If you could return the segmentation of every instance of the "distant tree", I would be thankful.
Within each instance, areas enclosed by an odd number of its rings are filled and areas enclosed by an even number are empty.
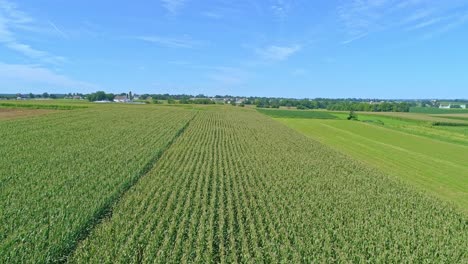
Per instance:
[[[106,100],[111,101],[114,99],[115,95],[111,93],[109,94],[107,94],[103,91],[98,91],[94,93],[88,95],[87,98],[90,101],[99,101]]]
[[[29,96],[29,98],[35,98],[35,95],[32,93],[30,93]]]
[[[148,94],[142,94],[140,97],[141,100],[145,100],[149,98],[147,97],[150,97],[150,95]],[[153,98],[149,99],[152,100],[152,99]]]
[[[346,118],[349,120],[358,120],[358,118],[354,111],[355,110],[351,110],[348,117]]]
[[[42,95],[43,98],[49,98],[49,94],[46,92],[45,91]]]
[[[105,99],[107,99],[109,101],[113,101],[115,97],[115,95],[111,93],[105,95]]]
[[[422,101],[421,102],[421,107],[430,107],[432,106],[432,102],[428,100],[424,100]]]

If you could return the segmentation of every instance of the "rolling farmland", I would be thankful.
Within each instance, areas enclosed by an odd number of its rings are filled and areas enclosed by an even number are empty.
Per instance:
[[[0,264],[33,263],[43,264],[242,263],[429,263],[468,264],[468,98],[467,49],[468,1],[372,0],[302,1],[297,0],[211,1],[167,0],[145,1],[40,1],[0,0]]]
[[[468,228],[466,214],[447,203],[418,191],[379,170],[365,165],[254,110],[227,106],[198,107],[142,106],[106,105],[72,110],[24,119],[0,121],[0,133],[4,141],[0,142],[1,219],[0,262],[140,263],[155,262],[169,263],[180,262],[351,262],[463,262],[467,260]]]

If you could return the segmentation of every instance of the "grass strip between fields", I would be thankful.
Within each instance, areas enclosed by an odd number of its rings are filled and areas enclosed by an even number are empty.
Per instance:
[[[60,253],[57,259],[59,263],[66,263],[73,254],[81,242],[86,239],[97,226],[105,219],[112,217],[113,208],[120,200],[132,187],[136,185],[139,180],[151,171],[161,157],[184,132],[196,115],[196,112],[181,129],[179,129],[172,139],[168,142],[166,146],[155,153],[155,154],[141,170],[132,178],[127,182],[112,196],[108,198],[104,204],[94,215],[78,232],[77,239],[75,239],[73,244],[71,244]]]
[[[330,113],[322,111],[318,111],[296,110],[290,110],[268,109],[255,109],[259,112],[274,118],[291,118],[312,119],[337,119],[337,116],[334,115]]]
[[[88,106],[65,105],[47,104],[34,104],[14,103],[0,103],[0,107],[13,108],[20,108],[37,109],[41,109],[62,110],[70,110],[77,109],[88,108]]]

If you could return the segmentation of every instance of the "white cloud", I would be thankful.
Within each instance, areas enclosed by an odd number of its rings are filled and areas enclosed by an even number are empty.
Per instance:
[[[438,23],[445,18],[440,17],[436,17],[438,18],[435,18],[420,22],[407,28],[407,30],[411,31],[412,30],[416,30],[431,26]]]
[[[371,34],[391,29],[402,30],[413,30],[426,28],[430,26],[433,27],[445,28],[446,25],[455,24],[458,26],[464,23],[456,22],[462,20],[463,14],[458,14],[456,9],[467,6],[460,1],[407,0],[403,1],[383,0],[352,0],[350,1],[343,1],[343,4],[338,7],[337,11],[340,22],[343,24],[346,38],[341,44],[347,44],[367,36]]]
[[[223,17],[224,16],[220,13],[212,11],[206,11],[201,13],[202,16],[214,19],[219,19]]]
[[[271,45],[262,49],[258,49],[257,52],[263,59],[267,60],[271,60],[280,61],[288,59],[291,56],[301,50],[301,48],[299,45],[287,46],[281,46]]]
[[[194,40],[187,36],[185,36],[181,38],[170,37],[156,36],[136,36],[138,37],[133,37],[136,39],[161,45],[166,47],[173,48],[194,48],[198,46],[202,45],[202,42]]]
[[[52,28],[57,33],[65,39],[68,39],[68,35],[66,34],[60,29],[59,28],[56,24],[49,20],[48,22],[49,24]]]
[[[270,6],[271,9],[273,13],[278,19],[282,20],[286,19],[289,13],[291,8],[291,4],[289,1],[283,0],[276,0],[275,3]]]
[[[10,92],[15,92],[19,90],[31,89],[27,91],[34,89],[45,89],[43,90],[66,88],[85,91],[88,92],[98,89],[97,85],[86,82],[75,80],[64,75],[59,74],[41,66],[37,65],[11,64],[0,63],[0,88],[3,92],[6,89],[10,89]]]
[[[186,4],[186,0],[161,0],[163,7],[167,9],[170,13],[174,15],[177,14],[180,9]]]
[[[436,36],[438,36],[447,32],[453,29],[461,26],[467,23],[468,23],[468,12],[464,13],[460,13],[455,16],[454,17],[449,23],[443,25],[443,26],[429,32],[424,35],[424,38],[432,38]]]
[[[33,18],[18,9],[14,3],[4,0],[0,0],[0,42],[6,47],[22,54],[27,57],[39,60],[43,62],[55,64],[63,62],[65,58],[52,55],[45,51],[34,48],[30,45],[21,42],[17,39],[15,29],[26,30],[35,26],[32,26],[35,22]]]

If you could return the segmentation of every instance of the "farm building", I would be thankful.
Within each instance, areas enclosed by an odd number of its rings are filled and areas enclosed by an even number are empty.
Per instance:
[[[439,108],[444,109],[457,108],[466,109],[466,104],[440,104]]]
[[[440,104],[439,107],[441,109],[450,109],[451,108],[451,104]]]
[[[118,102],[123,103],[131,102],[131,101],[128,97],[124,95],[125,96],[115,96],[114,101],[114,102]]]

